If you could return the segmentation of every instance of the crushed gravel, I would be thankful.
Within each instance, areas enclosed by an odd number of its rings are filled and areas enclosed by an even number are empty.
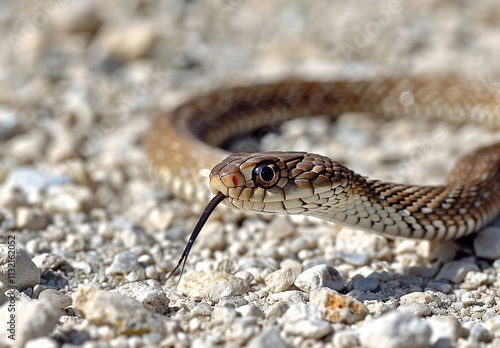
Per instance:
[[[471,2],[432,1],[409,3],[396,0],[365,2],[225,0],[206,1],[54,1],[21,1],[0,2],[0,233],[0,347],[76,346],[95,347],[335,347],[500,347],[500,222],[494,223],[478,235],[461,242],[438,243],[386,238],[310,218],[246,215],[219,207],[194,245],[182,279],[164,280],[174,267],[204,203],[179,200],[158,186],[147,170],[147,160],[142,144],[154,117],[190,97],[220,86],[279,80],[289,76],[326,79],[416,74],[461,74],[492,87],[491,92],[498,93],[500,4],[494,0]],[[365,114],[344,114],[335,124],[321,117],[293,121],[259,140],[261,148],[309,151],[330,155],[360,173],[385,180],[426,184],[441,184],[458,157],[476,147],[500,140],[500,135],[476,126],[424,122],[417,118],[386,122]],[[15,264],[15,278],[8,276]]]

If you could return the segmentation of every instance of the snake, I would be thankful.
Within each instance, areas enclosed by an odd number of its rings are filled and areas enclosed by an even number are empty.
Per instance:
[[[188,100],[167,113],[157,116],[146,139],[146,148],[150,168],[161,183],[176,196],[193,201],[204,202],[213,197],[202,214],[172,275],[184,259],[182,271],[192,245],[212,211],[221,202],[234,209],[259,213],[308,215],[339,224],[377,233],[391,238],[398,237],[442,241],[460,238],[477,232],[493,220],[500,210],[500,143],[476,149],[459,160],[443,185],[427,186],[395,183],[372,179],[357,173],[340,163],[326,156],[305,152],[276,151],[245,153],[230,153],[222,148],[230,140],[268,128],[295,118],[325,114],[334,120],[345,112],[363,112],[389,119],[415,117],[461,124],[474,123],[493,130],[500,128],[500,97],[496,90],[488,84],[457,76],[427,77],[411,76],[407,77],[384,77],[354,80],[312,81],[293,79],[272,83],[221,88]]]

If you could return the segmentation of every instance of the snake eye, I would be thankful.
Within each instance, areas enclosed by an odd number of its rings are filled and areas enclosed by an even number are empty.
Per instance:
[[[268,188],[276,184],[280,177],[280,172],[278,167],[274,163],[270,162],[263,162],[254,168],[253,173],[253,179],[256,185],[263,188]]]

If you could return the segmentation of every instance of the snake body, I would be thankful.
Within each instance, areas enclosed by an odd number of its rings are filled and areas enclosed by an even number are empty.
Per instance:
[[[302,152],[267,152],[230,154],[219,147],[230,139],[295,118],[313,115],[328,115],[333,118],[344,112],[367,112],[387,118],[415,116],[458,123],[473,122],[494,129],[500,128],[500,98],[489,86],[472,83],[468,80],[452,77],[426,79],[414,77],[402,79],[388,78],[354,81],[314,82],[294,80],[272,84],[222,89],[192,99],[156,119],[147,138],[147,149],[150,165],[163,184],[175,195],[191,199],[206,200],[212,195],[207,184],[209,177],[212,193],[224,196],[224,203],[236,209],[279,214],[304,214],[390,236],[434,240],[450,240],[476,232],[491,221],[500,210],[500,143],[476,150],[462,158],[449,176],[446,184],[439,186],[420,186],[389,183],[364,177],[328,157]]]

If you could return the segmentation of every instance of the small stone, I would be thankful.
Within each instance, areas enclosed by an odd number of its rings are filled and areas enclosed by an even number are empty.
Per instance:
[[[409,303],[411,304],[402,305],[397,308],[400,311],[409,313],[417,315],[420,317],[426,317],[432,315],[432,312],[428,305],[420,303]]]
[[[201,302],[195,306],[190,312],[190,315],[195,318],[202,318],[211,317],[211,316],[213,309],[207,302]]]
[[[148,213],[144,226],[155,229],[164,230],[169,228],[175,217],[175,213],[170,209],[166,209],[154,208]]]
[[[356,266],[360,266],[367,265],[371,260],[370,256],[366,254],[350,252],[339,251],[335,251],[333,256],[344,261],[349,264]]]
[[[388,242],[386,238],[379,235],[347,227],[343,227],[339,232],[336,238],[336,246],[338,250],[341,250],[346,253],[350,253],[366,255],[371,259],[388,260],[392,257],[392,251],[388,244]]]
[[[237,312],[241,314],[241,316],[245,318],[248,317],[253,317],[261,319],[264,319],[265,316],[261,309],[254,304],[250,303],[251,304],[244,305],[237,308],[236,309]]]
[[[145,272],[143,267],[139,265],[136,265],[131,269],[129,273],[125,275],[124,279],[128,281],[129,282],[134,282],[147,279],[145,277]]]
[[[19,189],[24,194],[29,197],[36,192],[41,191],[47,191],[49,188],[73,182],[69,176],[43,172],[31,167],[18,167],[10,172],[3,184],[2,189],[14,187]]]
[[[303,337],[319,339],[333,332],[332,326],[328,322],[321,320],[321,313],[316,308],[302,304],[295,304],[290,307],[285,314],[284,319],[285,324],[283,329],[286,333]]]
[[[292,252],[297,253],[303,250],[310,250],[315,248],[316,244],[316,243],[315,239],[308,236],[301,236],[299,237],[294,239],[291,244],[290,248]]]
[[[89,187],[72,184],[64,184],[49,189],[46,197],[43,203],[43,207],[45,211],[53,214],[57,213],[68,214],[81,211],[88,212],[92,209],[98,207],[98,204],[94,194]]]
[[[107,27],[100,31],[99,38],[102,48],[106,56],[109,56],[126,61],[131,61],[147,55],[155,40],[155,34],[152,26],[145,23],[130,23],[129,25],[118,27]]]
[[[191,272],[184,275],[179,282],[177,290],[182,294],[196,300],[200,300],[205,298],[214,301],[219,301],[220,297],[227,296],[242,295],[248,292],[249,288],[249,284],[242,279],[229,274],[218,272]]]
[[[447,342],[449,347],[453,347],[461,336],[461,326],[457,319],[453,317],[449,316],[434,316],[426,320],[426,323],[430,326],[432,330],[432,334],[430,340],[431,344],[435,344],[439,341],[442,346],[445,346],[443,342]]]
[[[170,301],[167,297],[164,290],[156,287],[152,287],[145,283],[140,281],[128,283],[118,288],[118,293],[129,296],[141,302],[143,306],[147,309],[160,314],[165,314],[168,310],[168,308]]]
[[[289,289],[293,285],[295,280],[301,271],[294,267],[286,267],[273,272],[266,276],[264,280],[268,288],[272,292],[281,292]]]
[[[329,323],[324,321],[314,321],[306,319],[289,322],[285,322],[283,330],[288,334],[296,335],[308,338],[319,339],[333,332],[333,329]]]
[[[0,189],[0,206],[14,210],[18,209],[20,207],[29,205],[26,195],[17,188],[10,188]],[[3,213],[0,220],[4,220],[5,217]]]
[[[281,339],[279,330],[276,328],[272,328],[263,331],[259,334],[251,339],[246,348],[270,348],[268,347],[277,348],[287,348],[290,346]]]
[[[140,335],[150,332],[166,332],[169,319],[159,314],[150,311],[144,308],[140,302],[128,296],[95,289],[89,286],[79,286],[73,297],[74,308],[91,324],[99,326],[106,325],[119,333],[130,336],[135,335]]]
[[[275,317],[281,317],[285,314],[289,307],[289,304],[288,304],[284,302],[278,302],[269,307],[265,314],[265,316],[267,319]]]
[[[488,325],[486,325],[487,327],[486,328],[482,326],[478,325],[474,325],[469,329],[469,334],[468,341],[471,342],[475,343],[480,342],[487,342],[491,341],[491,335],[489,331],[488,330]]]
[[[287,216],[275,215],[267,226],[267,236],[270,238],[280,239],[284,239],[289,237],[293,235],[295,231],[294,225],[292,224]]]
[[[48,219],[44,212],[40,210],[27,207],[17,207],[15,217],[16,228],[19,229],[41,230],[45,228],[48,223]]]
[[[237,312],[234,308],[226,306],[222,307],[215,307],[212,312],[211,317],[212,321],[219,324],[226,325],[230,325],[234,320],[237,316]]]
[[[492,317],[485,322],[485,326],[488,330],[489,331],[493,333],[494,332],[500,331],[500,315],[497,315]]]
[[[24,289],[28,287],[32,287],[40,282],[40,271],[22,248],[13,246],[15,245],[0,244],[0,281],[8,286],[14,286],[19,289]],[[9,270],[15,270],[14,274],[14,278],[9,278]]]
[[[234,274],[237,277],[241,278],[247,282],[249,285],[254,279],[254,278],[253,274],[247,271],[239,271]]]
[[[153,265],[148,265],[144,270],[146,279],[158,279],[159,274],[155,266]]]
[[[211,305],[206,302],[200,302],[188,313],[194,318],[203,318],[210,317],[212,314],[213,309]]]
[[[333,337],[333,344],[335,348],[355,348],[360,346],[359,339],[355,331],[349,330],[344,330],[346,331],[341,331],[335,332],[334,336]]]
[[[243,296],[224,296],[222,297],[221,297],[218,303],[219,306],[226,306],[228,305],[233,307],[236,308],[246,305],[249,303]]]
[[[296,290],[287,290],[289,291],[285,291],[272,294],[269,294],[268,299],[271,303],[280,301],[284,302],[288,304],[292,304],[301,302],[304,303],[306,302],[306,297],[304,293],[304,292]]]
[[[374,320],[365,322],[359,330],[360,341],[363,347],[368,348],[399,348],[403,347],[424,348],[428,346],[432,332],[430,326],[413,314],[396,311],[391,311],[386,313]]]
[[[476,304],[477,300],[476,296],[478,295],[473,292],[465,291],[460,297],[461,302],[466,306],[471,306]]]
[[[379,286],[379,282],[377,278],[372,277],[368,277],[366,278],[360,278],[354,281],[353,286],[354,290],[356,290],[364,293],[371,292],[375,291]]]
[[[413,292],[408,294],[407,294],[400,297],[400,303],[401,305],[405,305],[413,303],[418,303],[425,304],[430,303],[436,300],[438,300],[435,295],[434,295],[430,292]]]
[[[203,233],[198,236],[197,244],[202,246],[212,251],[223,250],[227,245],[227,238],[226,234],[221,232],[224,230],[223,223],[219,221],[208,221],[203,228]]]
[[[296,287],[306,292],[310,292],[319,288],[326,287],[338,291],[344,290],[345,286],[344,282],[339,272],[334,268],[328,265],[323,265],[312,266],[311,268],[307,269],[298,276],[294,283]]]
[[[459,284],[464,280],[467,273],[471,271],[478,272],[480,271],[477,265],[472,262],[464,260],[454,261],[444,264],[435,279],[445,279],[450,281],[455,284]]]
[[[16,310],[15,325],[13,329],[15,336],[14,347],[24,347],[25,343],[29,341],[40,337],[49,336],[52,331],[58,322],[63,313],[58,306],[50,302],[42,300],[33,300],[29,301],[21,300],[16,302]],[[8,331],[9,327],[4,326],[10,319],[10,313],[7,307],[10,303],[5,303],[0,309],[0,342],[13,342],[6,337],[13,332]]]
[[[69,266],[68,262],[65,259],[58,255],[48,253],[44,253],[36,256],[32,260],[39,269],[44,273],[49,269],[56,270],[60,269],[64,267]]]
[[[39,296],[41,292],[42,292],[47,288],[44,285],[38,284],[33,287],[33,294],[38,297]]]
[[[336,323],[340,323],[353,324],[365,318],[369,312],[366,306],[361,302],[345,295],[342,295],[328,288],[323,288],[312,294],[311,305],[318,309],[322,314],[324,319]]]
[[[56,305],[60,308],[65,308],[71,305],[72,303],[72,299],[68,295],[64,294],[57,290],[53,289],[47,289],[43,291],[42,291],[39,296],[39,300],[45,300],[50,302]]]
[[[475,252],[477,256],[491,260],[495,260],[500,258],[500,227],[486,227],[475,236],[474,241],[474,246]]]
[[[137,258],[135,254],[129,251],[122,251],[114,256],[112,264],[106,270],[106,274],[126,274],[130,272],[137,264]]]
[[[470,271],[472,272],[468,272],[464,280],[464,283],[460,286],[464,289],[469,290],[477,290],[480,286],[485,285],[489,285],[490,283],[489,275],[482,272],[474,272]]]

